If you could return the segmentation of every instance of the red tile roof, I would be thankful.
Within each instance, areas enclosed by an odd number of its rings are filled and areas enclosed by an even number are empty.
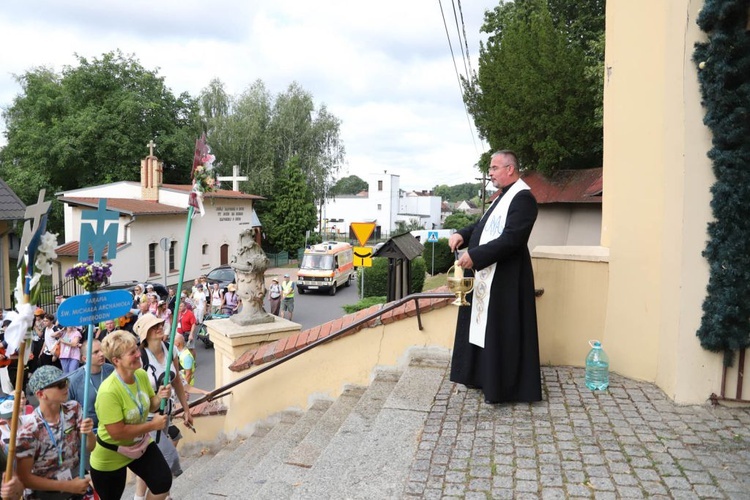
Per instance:
[[[152,201],[148,201],[133,199],[107,198],[107,209],[121,212],[122,213],[138,215],[157,215],[180,214],[187,213],[187,208],[183,208]],[[60,201],[73,205],[79,205],[93,208],[97,208],[100,198],[86,197],[62,197]]]
[[[55,251],[58,256],[67,257],[76,257],[77,259],[79,248],[79,241],[73,241],[64,244],[56,248]],[[108,245],[105,246],[103,250],[102,255],[108,255]],[[123,242],[118,244],[117,248],[119,249],[127,244]],[[89,257],[93,258],[93,250],[89,247]]]
[[[530,187],[539,204],[560,203],[601,203],[603,191],[603,169],[598,167],[593,169],[571,170],[559,171],[548,177],[533,171],[523,175],[523,179]],[[498,191],[492,195],[491,200],[495,199],[500,191]]]

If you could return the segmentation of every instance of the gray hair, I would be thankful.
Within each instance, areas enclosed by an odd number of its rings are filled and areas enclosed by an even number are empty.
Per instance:
[[[495,152],[490,156],[493,158],[500,155],[505,156],[508,160],[508,164],[512,164],[517,172],[519,169],[519,165],[518,158],[515,152],[506,148],[505,150],[499,150]]]

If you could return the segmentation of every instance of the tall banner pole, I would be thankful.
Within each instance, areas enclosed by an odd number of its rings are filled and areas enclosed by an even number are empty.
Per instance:
[[[180,269],[176,293],[176,311],[172,318],[172,326],[170,330],[170,336],[167,357],[165,361],[167,367],[164,377],[164,385],[169,385],[171,372],[169,368],[173,361],[174,340],[177,332],[179,302],[181,297],[189,245],[192,222],[195,215],[195,209],[198,208],[202,217],[204,213],[203,202],[203,193],[215,190],[218,186],[213,175],[213,162],[215,158],[210,153],[210,149],[206,143],[205,132],[196,142],[192,169],[193,187],[189,197],[187,221],[182,252]],[[162,399],[160,405],[160,413],[163,413],[166,406],[166,399]],[[159,442],[161,432],[157,430],[156,441]],[[190,408],[184,408],[185,413]]]

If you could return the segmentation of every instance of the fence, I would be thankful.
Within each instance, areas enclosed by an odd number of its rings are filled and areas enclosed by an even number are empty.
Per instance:
[[[289,254],[285,251],[275,253],[268,253],[266,254],[270,261],[270,267],[281,267],[287,265],[289,262]]]

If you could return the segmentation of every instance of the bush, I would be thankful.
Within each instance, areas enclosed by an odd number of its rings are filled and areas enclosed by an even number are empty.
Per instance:
[[[372,297],[367,297],[354,304],[347,305],[341,306],[347,314],[353,313],[361,310],[366,309],[375,304],[385,304],[387,297],[385,296],[376,296]]]
[[[363,269],[364,271],[364,297],[388,296],[388,259],[381,257],[373,257],[371,267],[362,267],[358,269],[358,278],[361,282]],[[424,285],[426,270],[424,260],[421,256],[410,262],[411,268],[411,289],[412,293],[417,293],[422,291]]]
[[[428,272],[433,275],[447,272],[450,267],[454,264],[455,256],[448,245],[448,238],[441,238],[435,243],[425,243],[425,248],[422,255],[424,259],[424,263]],[[434,248],[434,272],[432,272],[433,260],[433,246]]]

